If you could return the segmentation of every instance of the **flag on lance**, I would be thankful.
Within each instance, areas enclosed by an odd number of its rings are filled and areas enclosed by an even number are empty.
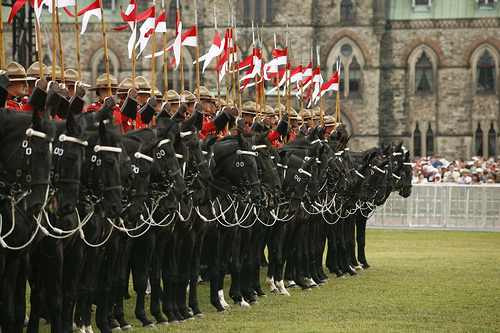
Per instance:
[[[321,86],[321,96],[322,96],[328,91],[338,91],[339,87],[339,79],[338,72],[335,72],[331,78],[325,83]]]
[[[140,56],[146,47],[150,37],[148,34],[150,30],[154,29],[155,25],[155,7],[151,7],[138,17],[138,21],[140,19],[144,19],[144,23],[141,26],[139,30],[139,38],[137,43],[136,48],[139,47],[139,51],[137,55],[137,59]]]
[[[82,22],[82,28],[81,35],[82,33],[83,35],[86,30],[89,21],[92,16],[96,16],[99,20],[102,20],[100,4],[100,0],[95,0],[92,4],[81,10],[76,14],[79,16],[83,15]],[[66,13],[71,17],[75,17],[72,13],[65,9]],[[35,13],[37,13],[37,9],[35,6]],[[41,6],[39,9],[41,15]],[[48,0],[43,0],[42,5],[43,3],[44,2]],[[38,1],[40,0],[36,0],[34,1]]]

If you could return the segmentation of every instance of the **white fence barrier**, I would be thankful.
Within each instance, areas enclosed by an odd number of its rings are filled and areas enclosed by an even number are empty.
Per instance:
[[[427,228],[460,229],[500,230],[500,184],[484,185],[433,184],[417,184],[412,187],[412,195],[408,198],[403,198],[397,193],[392,193],[384,206],[379,208],[368,221],[368,226],[381,227]]]

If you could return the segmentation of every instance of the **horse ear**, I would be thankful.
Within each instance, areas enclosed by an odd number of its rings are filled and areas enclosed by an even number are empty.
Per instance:
[[[322,156],[325,150],[325,146],[321,145],[320,146],[318,142],[319,147],[317,157],[321,156],[321,154]]]
[[[268,129],[267,131],[263,132],[265,133],[259,134],[257,142],[261,143],[265,142],[266,138],[268,138],[269,132],[270,132]]]
[[[239,147],[244,147],[245,145],[245,139],[243,135],[240,131],[238,131],[237,136],[238,143]]]
[[[404,159],[405,161],[409,161],[410,159],[410,152],[408,151],[407,150],[404,154]]]
[[[68,112],[67,118],[66,121],[66,127],[67,133],[73,136],[75,136],[79,134],[79,128],[72,112]]]
[[[42,121],[38,112],[36,110],[32,112],[32,120],[33,128],[36,130],[41,128],[42,126]]]
[[[108,132],[106,127],[102,119],[99,123],[99,135],[100,139],[104,142],[108,142],[107,137],[108,139]]]
[[[217,136],[211,135],[209,136],[211,136],[207,143],[207,147],[211,147],[217,140],[218,139]]]

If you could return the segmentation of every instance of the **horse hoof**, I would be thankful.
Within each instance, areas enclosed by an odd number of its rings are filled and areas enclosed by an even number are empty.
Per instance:
[[[278,289],[273,289],[269,292],[272,293],[278,293]]]
[[[172,320],[167,323],[172,324],[176,324],[180,322],[177,320]]]
[[[322,279],[321,282],[324,283],[324,284],[329,282],[329,280],[327,279]]]
[[[194,315],[196,318],[201,319],[205,318],[203,314],[201,313]]]
[[[280,293],[282,296],[286,296],[290,297],[291,296],[289,292],[285,290],[286,291],[284,291]]]
[[[265,294],[261,294],[263,295],[258,295],[259,298],[267,298],[267,295]]]
[[[224,309],[225,310],[218,310],[218,313],[228,313],[228,311]]]
[[[341,275],[336,277],[339,279],[345,279],[345,276],[343,275]]]
[[[85,333],[93,333],[93,331],[92,326],[85,326]]]
[[[122,331],[122,328],[120,327],[115,327],[110,330],[114,332],[121,331]]]
[[[355,266],[354,269],[358,271],[359,269],[359,271],[363,270],[363,267],[358,265],[359,266]]]
[[[153,324],[152,323],[144,326],[146,328],[153,329],[157,329],[157,327]]]
[[[73,328],[73,332],[78,333],[85,333],[85,328],[84,326],[80,327],[79,327],[75,325]]]
[[[195,318],[193,317],[187,317],[189,318],[185,318],[185,320],[191,321],[195,321]]]
[[[158,322],[158,325],[165,326],[169,326],[169,322],[165,321],[161,322]]]
[[[130,325],[126,325],[122,327],[121,326],[122,331],[132,331],[134,330],[132,326]]]
[[[250,304],[243,300],[242,301],[237,303],[240,307],[245,308],[250,308]]]
[[[309,287],[301,289],[304,291],[312,292],[311,291],[313,290]]]
[[[367,269],[371,269],[372,267],[368,265],[363,265],[362,268],[366,270]]]
[[[251,305],[252,305],[256,306],[260,304],[259,303],[258,301],[254,301],[249,303]]]

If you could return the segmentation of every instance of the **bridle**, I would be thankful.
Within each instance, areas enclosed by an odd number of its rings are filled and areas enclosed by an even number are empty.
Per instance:
[[[8,165],[12,158],[17,155],[18,151],[22,149],[22,168],[16,169],[15,176],[15,180],[11,181],[8,179],[6,174],[0,174],[0,200],[5,199],[11,200],[14,203],[18,203],[26,196],[31,193],[31,187],[38,185],[50,185],[50,173],[44,180],[33,181],[32,176],[32,168],[34,168],[32,157],[33,150],[32,145],[32,138],[35,137],[43,139],[48,143],[50,153],[52,150],[52,146],[53,138],[49,136],[45,133],[29,128],[25,132],[26,138],[22,141],[21,145],[10,154],[3,164]]]
[[[58,140],[60,144],[54,148],[53,154],[54,156],[53,171],[51,174],[51,187],[52,185],[51,194],[53,195],[58,192],[59,188],[58,184],[71,184],[80,185],[80,179],[63,178],[62,173],[63,173],[62,166],[63,156],[66,151],[65,149],[66,143],[74,143],[81,146],[82,154],[83,155],[84,148],[88,146],[88,141],[69,136],[65,134],[61,134]]]
[[[102,146],[98,144],[93,147],[94,154],[91,156],[89,169],[87,171],[87,180],[85,185],[87,186],[83,191],[86,201],[92,204],[96,204],[102,200],[102,195],[108,191],[119,190],[123,189],[121,184],[109,186],[105,186],[103,180],[102,158],[101,153],[103,152],[107,152],[120,154],[119,159],[121,158],[122,148],[109,146]],[[99,193],[94,193],[93,187],[94,183],[94,171],[98,172],[97,188],[99,191]]]

